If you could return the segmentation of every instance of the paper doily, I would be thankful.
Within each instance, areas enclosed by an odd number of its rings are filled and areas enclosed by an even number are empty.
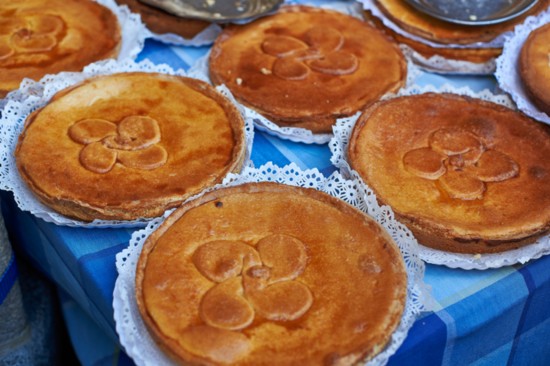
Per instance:
[[[161,73],[174,75],[187,76],[183,70],[174,71],[169,65],[156,65],[147,60],[137,63],[128,59],[119,63],[115,60],[103,61],[89,65],[82,72],[62,73],[55,75],[47,75],[37,83],[27,80],[17,92],[21,100],[8,99],[0,119],[0,158],[3,163],[0,167],[0,189],[12,191],[19,208],[24,211],[28,211],[42,219],[59,225],[95,228],[100,227],[127,227],[142,226],[151,219],[143,219],[130,221],[96,220],[90,223],[68,218],[54,211],[40,202],[20,177],[16,164],[14,153],[20,133],[23,129],[26,117],[33,111],[47,104],[54,94],[61,90],[94,76],[136,71]],[[251,165],[250,156],[253,142],[254,130],[252,121],[248,119],[233,98],[229,90],[225,86],[221,86],[216,89],[236,106],[245,120],[246,153],[244,165]]]
[[[406,306],[400,323],[387,346],[372,360],[367,365],[384,365],[405,339],[408,331],[420,313],[429,310],[432,300],[423,281],[425,266],[416,254],[417,248],[416,241],[408,229],[396,221],[390,208],[378,206],[373,196],[363,192],[363,185],[345,179],[337,172],[326,179],[317,169],[302,171],[294,163],[282,168],[269,163],[257,169],[248,167],[239,175],[229,175],[219,187],[232,186],[249,182],[271,181],[291,185],[318,189],[344,200],[370,215],[385,228],[398,245],[403,255],[407,270],[408,277]],[[145,229],[134,232],[128,247],[116,255],[116,264],[118,273],[113,296],[114,317],[120,341],[128,355],[139,365],[174,365],[156,344],[149,334],[141,318],[135,299],[135,269],[143,245],[146,239],[163,221],[170,214],[166,213],[163,218],[156,219],[149,223]]]
[[[477,255],[446,252],[419,245],[418,253],[421,259],[428,263],[447,266],[451,268],[474,269],[482,270],[492,268],[497,268],[518,263],[524,263],[550,253],[550,234],[540,238],[534,243],[518,249],[501,253]],[[347,148],[353,128],[360,114],[358,114],[352,118],[339,120],[333,128],[334,136],[329,145],[332,154],[331,162],[342,171],[343,176],[350,177],[364,185],[365,189],[375,200],[373,191],[363,180],[356,171],[352,170],[347,160]],[[398,93],[383,99],[388,99],[400,96],[421,94],[429,92],[450,93],[472,97],[496,103],[514,109],[514,103],[505,95],[495,95],[486,90],[476,93],[466,87],[458,88],[448,85],[438,88],[429,85],[422,87],[417,86],[403,90]]]
[[[130,12],[130,11],[126,5],[120,6],[113,0],[93,0],[103,5],[111,10],[117,17],[119,22],[121,34],[121,46],[117,60],[123,60],[128,58],[133,59],[140,53],[144,46],[145,39],[147,34],[143,24],[139,15]]]
[[[407,58],[411,60],[420,67],[428,71],[445,74],[456,75],[490,75],[495,71],[496,65],[496,59],[492,59],[484,63],[476,63],[462,60],[450,59],[439,55],[435,55],[427,58],[409,46],[404,44],[400,44],[401,49]]]
[[[520,76],[518,70],[518,62],[520,53],[523,45],[532,30],[540,27],[545,24],[550,23],[550,8],[537,16],[528,17],[524,23],[516,27],[512,36],[505,42],[502,54],[497,60],[497,65],[495,75],[500,88],[510,94],[516,103],[518,108],[526,114],[536,119],[545,123],[550,124],[550,116],[538,109],[530,100],[526,93]]]
[[[212,23],[196,35],[191,39],[186,39],[179,35],[173,33],[169,33],[159,34],[151,31],[147,28],[147,37],[161,42],[178,46],[189,46],[198,47],[208,45],[213,43],[221,31],[222,29],[218,24]]]

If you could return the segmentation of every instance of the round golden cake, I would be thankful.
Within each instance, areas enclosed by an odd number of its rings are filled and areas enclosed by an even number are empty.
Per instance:
[[[152,336],[164,351],[180,364],[223,365],[353,365],[371,358],[380,352],[401,320],[405,302],[407,277],[400,251],[386,232],[373,220],[355,208],[327,194],[311,189],[293,187],[275,183],[251,183],[208,193],[199,199],[186,203],[175,211],[145,242],[136,270],[136,297],[140,312]]]
[[[510,250],[535,241],[539,237],[548,233],[550,226],[550,135],[548,126],[539,123],[518,112],[496,104],[458,95],[426,93],[421,95],[400,97],[374,104],[363,113],[353,130],[348,147],[348,158],[351,166],[374,191],[379,201],[392,207],[398,219],[410,228],[421,244],[446,251],[469,253],[489,253]]]
[[[15,1],[3,1],[0,5],[0,97],[4,96],[10,91],[18,88],[21,81],[25,78],[38,80],[47,74],[55,74],[62,71],[80,71],[85,66],[95,61],[116,57],[120,48],[121,37],[118,20],[111,10],[91,0],[19,0]]]
[[[375,28],[358,19],[338,12],[303,6],[283,6],[275,15],[262,18],[248,24],[228,26],[217,39],[210,54],[210,78],[216,84],[225,84],[240,102],[253,109],[280,126],[302,127],[317,133],[331,133],[333,124],[337,118],[351,115],[388,92],[395,91],[405,84],[407,69],[406,61],[397,45]]]
[[[541,110],[550,116],[550,23],[531,32],[522,47],[519,60],[519,73],[526,91],[531,101]]]
[[[550,0],[540,0],[530,9],[523,14],[511,20],[495,24],[479,26],[473,26],[457,24],[438,19],[423,13],[412,6],[405,1],[401,0],[376,0],[377,5],[384,14],[398,26],[409,33],[423,38],[432,41],[443,44],[470,44],[478,42],[488,42],[505,32],[510,31],[517,25],[522,23],[528,16],[537,14],[547,9],[550,4]]]
[[[189,196],[220,182],[227,173],[239,170],[245,157],[244,123],[237,109],[211,86],[195,79],[162,74],[134,72],[97,77],[57,93],[48,104],[29,115],[19,139],[15,154],[18,169],[22,178],[41,201],[63,215],[85,221],[97,219],[116,220],[129,220],[159,216],[167,209],[178,205]]]

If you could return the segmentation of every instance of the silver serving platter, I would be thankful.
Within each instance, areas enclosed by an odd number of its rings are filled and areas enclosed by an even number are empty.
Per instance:
[[[257,17],[276,9],[284,0],[138,0],[144,3],[181,17],[199,19],[216,22],[223,22],[240,20]]]
[[[495,24],[512,19],[524,13],[537,3],[538,0],[404,0],[418,10],[436,18],[449,22],[466,25],[484,25]]]

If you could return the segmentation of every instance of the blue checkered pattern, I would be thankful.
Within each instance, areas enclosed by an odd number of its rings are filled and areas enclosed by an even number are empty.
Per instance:
[[[390,365],[550,365],[550,257],[544,257],[526,265],[483,271],[471,271],[428,265],[425,280],[432,288],[436,306],[435,311],[426,314],[414,324],[404,344],[390,360]],[[72,341],[81,362],[85,365],[133,365],[131,361],[120,348],[115,330],[112,305],[114,284],[116,279],[115,255],[127,246],[132,229],[90,229],[59,227],[45,222],[19,210],[9,193],[4,193],[2,199],[3,213],[18,254],[24,256],[59,285],[64,315]],[[302,168],[317,168],[328,177],[335,169],[330,162],[330,152],[327,145],[310,145],[286,141],[256,130],[252,158],[257,167],[269,161],[281,166],[293,162]],[[205,54],[207,48],[193,48],[173,47],[149,40],[138,60],[149,59],[155,63],[166,63],[173,67],[186,69],[199,57]],[[433,74],[424,74],[417,78],[417,83],[438,85],[449,83],[459,86],[470,85],[474,90],[495,89],[495,80],[487,77],[445,77]]]

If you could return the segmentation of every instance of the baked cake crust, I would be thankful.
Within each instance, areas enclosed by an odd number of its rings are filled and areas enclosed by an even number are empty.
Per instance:
[[[311,189],[293,187],[275,183],[251,183],[210,192],[198,199],[186,203],[171,214],[146,240],[136,269],[136,295],[138,307],[148,329],[161,348],[180,364],[224,364],[247,365],[270,364],[313,364],[352,365],[371,358],[384,347],[401,319],[406,296],[406,272],[399,250],[387,233],[375,222],[353,207],[327,194]]]
[[[513,30],[516,25],[522,23],[528,16],[537,14],[547,9],[550,4],[550,0],[541,0],[525,13],[514,19],[500,23],[490,25],[478,26],[471,26],[456,24],[437,19],[421,12],[405,2],[401,0],[377,0],[376,2],[381,11],[398,26],[411,34],[442,44],[470,44],[478,42],[487,42],[492,40],[504,32]]]
[[[550,134],[548,126],[542,125],[520,113],[490,102],[449,94],[426,93],[421,95],[400,97],[374,104],[366,110],[355,125],[348,147],[348,158],[351,166],[374,191],[379,201],[392,207],[398,219],[411,229],[421,244],[447,251],[467,253],[489,253],[510,250],[535,241],[539,237],[548,233],[550,226],[550,186],[547,181],[550,176]]]
[[[527,93],[531,101],[541,110],[550,116],[550,24],[547,24],[534,30],[530,33],[521,50],[519,61],[519,72]]]
[[[407,73],[406,61],[397,45],[379,31],[361,20],[338,12],[302,6],[288,6],[280,8],[279,12],[271,16],[264,17],[245,25],[229,25],[217,39],[210,54],[210,78],[216,84],[225,84],[240,102],[253,109],[280,126],[302,127],[317,133],[331,133],[334,122],[338,118],[352,115],[366,105],[376,100],[385,93],[395,91],[404,85]]]
[[[121,34],[117,18],[109,9],[93,1],[69,0],[19,0],[17,1],[4,1],[0,6],[0,97],[4,96],[10,91],[18,88],[21,81],[25,78],[38,80],[47,74],[53,74],[63,71],[80,71],[85,66],[95,61],[116,57],[120,48]]]
[[[15,157],[21,177],[42,202],[67,217],[88,221],[96,219],[113,220],[130,220],[160,216],[166,209],[177,206],[188,197],[220,182],[227,173],[240,170],[245,154],[244,122],[236,108],[210,85],[194,79],[162,74],[134,72],[92,78],[56,94],[48,104],[29,115],[16,147]]]

